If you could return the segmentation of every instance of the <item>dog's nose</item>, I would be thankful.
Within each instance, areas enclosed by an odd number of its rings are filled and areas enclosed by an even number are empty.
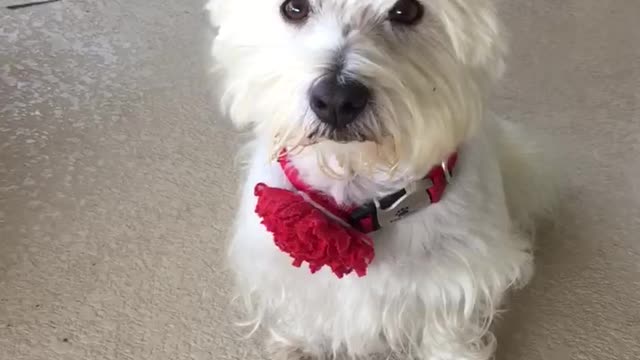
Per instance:
[[[352,80],[341,82],[332,77],[327,77],[318,81],[312,88],[310,94],[310,107],[321,121],[338,129],[342,129],[355,120],[362,112],[366,107],[370,99],[370,91],[366,86],[359,82]]]

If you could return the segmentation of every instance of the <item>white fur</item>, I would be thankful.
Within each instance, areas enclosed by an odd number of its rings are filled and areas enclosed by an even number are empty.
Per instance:
[[[492,356],[496,343],[489,328],[506,291],[515,285],[524,285],[533,273],[531,233],[532,218],[546,211],[553,196],[545,169],[529,166],[539,162],[535,148],[516,128],[487,115],[483,107],[488,86],[502,72],[503,39],[493,6],[490,0],[424,0],[425,18],[414,29],[396,29],[384,17],[396,0],[312,0],[313,12],[305,24],[295,26],[283,21],[279,12],[281,0],[212,0],[208,7],[218,32],[212,52],[218,67],[225,108],[236,125],[252,127],[256,139],[248,145],[252,154],[230,249],[230,263],[237,276],[239,292],[252,316],[250,323],[270,330],[272,346],[282,359],[327,358],[346,355],[354,358],[396,353],[420,360],[487,360]],[[343,204],[359,204],[394,191],[419,178],[457,148],[461,154],[455,176],[442,201],[372,235],[377,255],[366,277],[349,276],[338,280],[327,268],[311,276],[308,269],[292,267],[290,258],[278,250],[254,213],[253,186],[261,181],[275,187],[292,188],[272,158],[283,146],[293,150],[292,160],[306,182]],[[339,144],[311,134],[319,123],[308,106],[308,88],[331,66],[337,51],[343,51],[346,73],[373,89],[374,103],[354,125],[365,141]]]

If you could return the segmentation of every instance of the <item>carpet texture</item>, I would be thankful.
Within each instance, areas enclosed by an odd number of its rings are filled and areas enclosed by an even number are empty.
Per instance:
[[[115,359],[265,359],[254,340],[240,340],[229,305],[229,276],[223,271],[224,239],[233,214],[239,175],[232,160],[241,138],[218,114],[207,75],[210,32],[201,1],[91,1],[69,0],[14,10],[5,7],[26,1],[0,0],[0,360]],[[524,124],[561,146],[567,162],[567,190],[558,215],[560,223],[539,235],[537,275],[530,287],[515,296],[500,326],[500,360],[640,360],[640,61],[639,0],[502,1],[502,12],[511,34],[512,53],[506,78],[493,98],[495,112]]]

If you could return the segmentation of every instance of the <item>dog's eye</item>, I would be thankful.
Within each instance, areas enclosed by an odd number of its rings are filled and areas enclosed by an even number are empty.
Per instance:
[[[310,12],[311,7],[308,0],[286,0],[281,6],[281,12],[283,17],[287,20],[291,22],[300,22],[305,20],[308,16]]]
[[[416,0],[399,0],[388,13],[388,17],[390,21],[396,24],[401,25],[413,25],[417,23],[422,17],[424,13],[424,9],[422,5]]]

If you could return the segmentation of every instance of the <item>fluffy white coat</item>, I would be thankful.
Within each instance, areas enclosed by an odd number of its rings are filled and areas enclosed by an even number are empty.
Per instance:
[[[504,49],[502,33],[490,0],[424,0],[425,19],[413,29],[398,29],[384,19],[395,0],[311,0],[313,11],[305,24],[293,26],[282,19],[279,0],[212,0],[208,7],[218,34],[213,47],[225,108],[236,125],[252,127],[256,138],[247,146],[251,155],[229,253],[241,298],[247,306],[252,326],[263,326],[271,333],[271,348],[280,359],[366,358],[375,354],[399,354],[418,360],[488,360],[494,353],[496,342],[489,328],[507,290],[526,283],[533,273],[532,240],[533,219],[549,209],[553,195],[550,170],[544,166],[537,148],[516,127],[489,116],[483,106],[488,87],[502,70]],[[278,165],[273,162],[274,154],[282,148],[294,149],[291,158],[305,182],[343,204],[360,204],[397,190],[418,179],[456,149],[460,156],[454,177],[442,201],[372,235],[377,253],[366,277],[349,276],[339,280],[327,268],[313,275],[306,268],[291,267],[291,259],[276,247],[254,211],[256,200],[252,189],[259,181],[275,187],[292,189]],[[308,109],[308,87],[331,66],[337,50],[342,52],[346,73],[372,88],[376,100],[351,130],[363,138],[349,143],[337,143],[317,135],[318,121]]]

